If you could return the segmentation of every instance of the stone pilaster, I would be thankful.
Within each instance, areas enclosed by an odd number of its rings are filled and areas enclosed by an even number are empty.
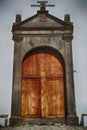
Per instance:
[[[66,98],[67,102],[67,124],[73,125],[71,124],[75,125],[78,125],[78,117],[76,116],[76,112],[75,99],[74,90],[74,86],[73,71],[73,65],[72,50],[72,46],[71,39],[72,41],[72,36],[67,36],[69,37],[66,36],[64,37],[65,41],[65,56],[66,54],[65,58],[66,56],[65,61],[65,68],[66,72],[65,70],[66,76],[66,96],[67,100]]]
[[[11,118],[18,117],[20,117],[20,93],[21,91],[20,90],[21,86],[20,88],[21,84],[21,43],[23,38],[21,37],[13,37],[14,43],[14,61],[13,66],[14,64],[13,69],[13,81],[12,96],[12,105],[11,114]]]

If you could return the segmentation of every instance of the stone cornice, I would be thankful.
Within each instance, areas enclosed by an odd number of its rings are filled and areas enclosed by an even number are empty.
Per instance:
[[[62,40],[68,41],[68,42],[72,41],[73,37],[72,35],[63,35],[62,38]]]
[[[23,39],[23,37],[18,35],[13,35],[13,40],[16,42],[21,42]]]

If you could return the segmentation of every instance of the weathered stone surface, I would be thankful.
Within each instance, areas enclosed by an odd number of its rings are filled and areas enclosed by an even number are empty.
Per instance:
[[[34,126],[24,127],[24,125],[21,129],[38,130],[50,130],[48,129],[54,130],[58,129],[62,130],[66,130],[66,127],[57,125],[55,126],[46,126],[47,123],[59,123],[59,122],[68,124],[69,125],[78,125],[78,118],[76,114],[75,98],[74,94],[74,90],[73,71],[73,66],[72,49],[73,29],[73,25],[70,21],[70,17],[69,15],[65,15],[65,19],[64,21],[49,14],[47,10],[42,11],[41,9],[37,14],[23,21],[21,21],[21,16],[19,15],[16,16],[16,22],[13,24],[12,29],[14,44],[14,54],[13,73],[13,78],[12,97],[12,105],[11,112],[10,125],[20,125],[24,123],[26,124],[21,114],[21,102],[22,94],[21,90],[22,86],[22,72],[22,64],[25,59],[28,55],[29,56],[33,54],[36,54],[43,51],[43,53],[50,54],[60,59],[63,66],[64,76],[64,100],[65,108],[64,106],[65,113],[65,117],[60,119],[61,118],[56,119],[57,117],[56,115],[53,119],[47,120],[48,119],[43,120],[41,115],[39,120],[36,119],[32,120],[28,117],[27,123],[32,124],[46,124],[43,126]],[[18,126],[17,130],[18,129],[20,129]]]
[[[51,125],[27,125],[27,124],[23,126],[7,127],[5,128],[0,128],[0,130],[87,130],[87,127],[73,126],[67,126],[63,124]]]

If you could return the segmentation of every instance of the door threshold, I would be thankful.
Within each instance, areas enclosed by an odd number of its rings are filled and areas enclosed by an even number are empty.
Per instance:
[[[32,124],[43,125],[51,125],[54,124],[52,125],[60,123],[66,124],[66,119],[62,118],[58,118],[50,119],[40,118],[37,118],[33,119],[23,119],[23,124],[27,124],[34,125]]]

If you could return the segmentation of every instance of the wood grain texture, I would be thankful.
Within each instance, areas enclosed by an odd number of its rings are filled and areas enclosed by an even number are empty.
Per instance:
[[[30,56],[25,59],[22,65],[22,78],[21,97],[21,116],[27,118],[37,117],[52,118],[64,118],[65,116],[64,96],[64,77],[63,68],[60,62],[57,58],[50,54],[42,53],[38,53]]]

